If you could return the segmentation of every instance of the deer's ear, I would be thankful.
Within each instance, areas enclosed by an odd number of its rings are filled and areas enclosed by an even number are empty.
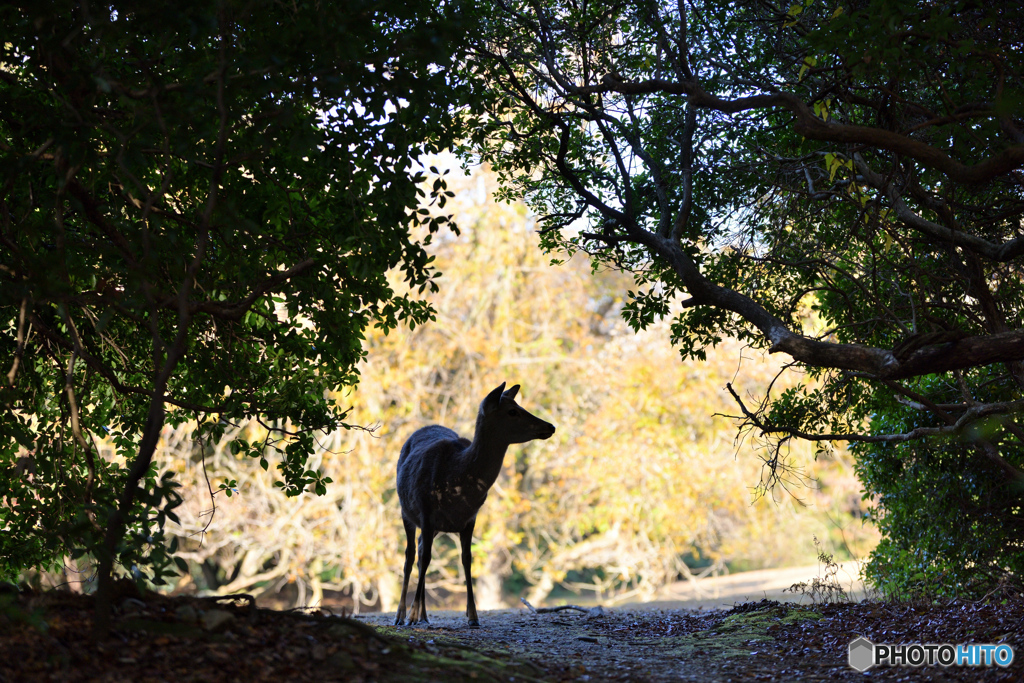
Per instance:
[[[513,401],[521,385],[514,385],[507,390],[503,392],[502,397]]]
[[[486,396],[481,405],[481,410],[485,415],[498,410],[505,384],[504,382]]]

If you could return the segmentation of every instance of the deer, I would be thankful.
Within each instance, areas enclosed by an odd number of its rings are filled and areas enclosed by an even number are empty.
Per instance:
[[[403,583],[395,624],[399,627],[405,621],[408,586],[415,554],[416,529],[420,529],[418,563],[418,583],[407,624],[428,623],[425,600],[425,580],[435,535],[446,532],[459,534],[467,589],[466,614],[470,628],[480,628],[473,594],[471,545],[477,514],[501,470],[505,454],[510,445],[552,437],[555,426],[527,412],[514,401],[520,386],[516,385],[506,390],[504,381],[483,399],[479,407],[473,441],[461,437],[453,430],[438,424],[417,429],[402,446],[397,466],[397,489],[407,542],[406,547]]]

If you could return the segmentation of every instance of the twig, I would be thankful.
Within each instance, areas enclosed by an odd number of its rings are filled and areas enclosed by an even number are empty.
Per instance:
[[[195,414],[197,425],[196,433],[200,448],[203,474],[211,500],[211,508],[208,519],[202,529],[192,535],[200,534],[200,546],[202,545],[207,530],[211,524],[217,509],[215,495],[207,473],[205,450],[203,443],[203,438],[201,432],[201,424],[198,413]]]
[[[600,605],[592,608],[586,608],[574,605],[565,605],[554,607],[550,607],[534,608],[526,598],[521,598],[521,602],[534,614],[547,613],[553,613],[568,610],[575,610],[592,616],[603,615],[605,610]]]

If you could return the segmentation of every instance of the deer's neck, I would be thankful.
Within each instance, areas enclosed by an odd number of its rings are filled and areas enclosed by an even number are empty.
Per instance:
[[[506,440],[496,435],[490,434],[482,428],[482,424],[479,420],[473,440],[464,453],[466,465],[466,473],[470,476],[485,481],[488,487],[494,483],[501,471],[503,460],[509,444]]]

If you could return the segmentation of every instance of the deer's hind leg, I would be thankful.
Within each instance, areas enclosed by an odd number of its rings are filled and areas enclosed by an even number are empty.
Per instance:
[[[395,626],[402,625],[405,619],[408,587],[412,567],[415,557],[415,543],[416,525],[403,517],[403,523],[407,539],[404,570],[403,582],[400,600],[396,617]]]
[[[427,616],[425,602],[425,579],[429,565],[431,561],[432,544],[434,536],[434,529],[428,524],[422,525],[419,540],[418,577],[418,583],[408,623],[429,623]]]

